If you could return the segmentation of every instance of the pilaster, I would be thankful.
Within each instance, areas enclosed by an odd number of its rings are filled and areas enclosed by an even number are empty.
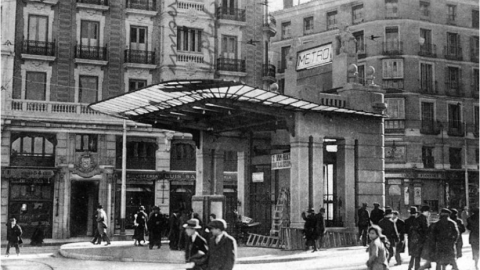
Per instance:
[[[308,138],[291,137],[291,165],[290,190],[291,194],[290,209],[290,213],[291,227],[298,228],[303,228],[304,221],[301,216],[302,212],[307,210],[309,203],[308,199],[306,200],[309,190],[309,185],[308,172],[309,168],[308,159],[309,154],[308,145]]]
[[[323,137],[313,137],[313,143],[312,145],[313,155],[312,159],[313,163],[313,184],[312,188],[314,192],[313,193],[313,200],[312,204],[316,211],[319,211],[320,208],[323,207],[324,187],[324,182],[323,165],[324,161],[323,154],[324,147],[323,142]]]
[[[341,217],[345,227],[354,227],[355,225],[355,169],[353,165],[355,164],[355,153],[354,140],[350,139],[347,139],[339,141],[337,155],[337,193],[339,203],[338,204]]]

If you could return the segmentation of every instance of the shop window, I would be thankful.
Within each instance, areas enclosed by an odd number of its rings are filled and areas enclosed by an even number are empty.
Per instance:
[[[128,137],[127,140],[127,160],[126,165],[127,169],[138,169],[155,170],[156,162],[156,154],[157,146],[156,139],[152,138]],[[116,147],[116,168],[121,168],[122,164],[122,138],[118,136]]]
[[[184,26],[179,26],[177,29],[177,49],[178,51],[189,52],[201,52],[202,44],[202,30],[200,29],[189,28]]]
[[[127,179],[126,192],[126,196],[125,229],[130,230],[134,230],[134,216],[138,211],[140,206],[144,206],[147,214],[151,212],[151,208],[155,203],[154,199],[155,195],[155,190],[154,186],[153,181],[138,181],[138,183],[133,183]],[[116,219],[115,225],[115,229],[118,230],[120,229],[121,189],[121,185],[117,185],[116,190],[115,205],[116,205],[115,209],[116,211],[115,215]]]
[[[196,171],[196,150],[193,142],[188,141],[180,141],[182,140],[177,141],[173,140],[171,148],[170,167],[171,170],[175,170]]]
[[[11,141],[11,155],[10,166],[24,166],[47,167],[54,167],[55,156],[56,136],[54,135],[41,134],[13,133]]]
[[[46,99],[46,76],[47,76],[45,72],[33,72],[27,71],[26,74],[26,80],[25,87],[26,85],[25,91],[26,91],[25,95],[25,99],[30,100],[41,100],[45,101]]]
[[[462,165],[462,160],[461,156],[462,148],[449,148],[449,158],[450,168],[453,169],[461,169]]]
[[[327,12],[327,30],[336,29],[337,29],[337,11]]]
[[[146,87],[147,83],[147,81],[146,80],[130,79],[129,82],[129,87],[128,91],[132,91]]]
[[[237,156],[237,152],[233,151],[225,151],[224,154],[224,171],[232,172],[236,172],[237,170],[238,159]]]
[[[282,39],[287,39],[291,37],[291,22],[286,22],[282,23],[281,27],[282,33]]]
[[[76,151],[79,152],[87,152],[85,151],[93,152],[97,152],[98,135],[94,134],[77,134],[76,137]]]
[[[422,161],[425,169],[426,168],[434,168],[435,166],[433,153],[434,147],[430,147],[424,146],[422,148]]]

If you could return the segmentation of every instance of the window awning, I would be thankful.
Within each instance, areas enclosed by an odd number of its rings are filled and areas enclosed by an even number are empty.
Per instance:
[[[176,80],[164,82],[94,103],[89,106],[93,110],[112,116],[135,121],[152,125],[156,127],[181,131],[186,130],[204,130],[218,132],[256,128],[260,126],[269,130],[284,128],[287,118],[292,118],[294,112],[332,112],[382,117],[382,115],[369,112],[365,112],[346,108],[346,102],[342,97],[334,98],[322,98],[320,103],[316,103],[281,94],[252,87],[240,82],[219,80]]]

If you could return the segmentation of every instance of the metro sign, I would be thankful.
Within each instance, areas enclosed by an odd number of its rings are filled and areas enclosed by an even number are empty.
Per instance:
[[[307,69],[332,63],[333,55],[333,48],[331,43],[303,51],[298,53],[296,71]]]

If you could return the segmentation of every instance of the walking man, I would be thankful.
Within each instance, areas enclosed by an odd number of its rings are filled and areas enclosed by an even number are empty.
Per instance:
[[[396,255],[396,245],[399,241],[397,230],[395,226],[395,224],[392,219],[393,218],[393,214],[391,209],[387,209],[385,212],[385,217],[381,220],[380,220],[378,225],[379,225],[382,230],[382,232],[388,240],[390,244],[390,246],[388,250],[389,251],[389,255],[387,259],[389,263],[391,258],[395,255]],[[397,264],[401,263],[401,261],[399,261],[396,257],[397,261]]]
[[[362,207],[358,210],[358,224],[357,222],[358,230],[358,241],[362,240],[362,245],[365,246],[367,245],[367,231],[370,224],[370,215],[367,209],[367,203],[362,203]]]
[[[98,205],[97,208],[97,220],[96,218],[97,223],[98,237],[97,244],[101,244],[102,239],[107,242],[106,246],[110,245],[111,243],[106,230],[108,226],[107,225],[107,216],[105,211],[104,210],[102,205]]]
[[[148,219],[147,225],[149,234],[149,249],[153,249],[153,245],[154,247],[156,245],[159,250],[161,247],[162,234],[164,221],[164,217],[163,216],[160,212],[160,207],[154,205],[153,210]]]
[[[380,204],[376,202],[372,205],[374,205],[374,209],[371,211],[370,215],[370,219],[372,223],[373,224],[378,225],[379,221],[382,219],[383,219],[385,214],[383,210],[379,208]]]
[[[21,227],[17,224],[16,225],[16,220],[13,216],[7,224],[6,223],[7,229],[7,242],[8,240],[6,251],[6,257],[8,257],[10,252],[10,248],[11,246],[15,247],[16,253],[18,257],[20,253],[19,243],[20,244],[24,243],[23,242],[21,237],[23,232],[22,231]]]
[[[193,263],[193,267],[186,269],[197,270],[202,270],[206,268],[207,264],[207,251],[208,253],[207,241],[196,231],[202,228],[199,224],[199,220],[194,218],[187,221],[183,226],[185,230],[187,237],[185,249],[185,259],[187,263]]]
[[[179,228],[179,219],[178,215],[179,211],[175,209],[169,218],[169,236],[168,234],[169,241],[169,245],[171,250],[177,250],[178,248]]]
[[[313,246],[313,252],[317,251],[315,240],[316,240],[316,220],[314,210],[315,209],[311,208],[307,211],[308,215],[305,214],[305,212],[302,212],[302,217],[305,221],[304,228],[304,235],[306,240],[305,245],[305,250],[309,250],[309,246]]]
[[[418,214],[417,211],[417,207],[411,207],[409,211],[410,212],[410,216],[409,218],[405,220],[405,232],[407,233],[408,241],[408,249],[410,257],[410,261],[409,263],[408,270],[412,270],[413,269],[417,270],[420,266],[420,261],[421,251],[419,252],[415,252],[418,248],[417,249],[418,241],[418,234],[415,232],[416,220]]]
[[[232,270],[235,264],[236,257],[237,251],[237,245],[236,240],[232,237],[225,231],[227,227],[225,220],[221,219],[216,219],[209,223],[209,226],[213,236],[209,241],[209,258],[208,263],[207,270]]]
[[[463,256],[462,250],[463,246],[463,242],[462,235],[466,230],[466,229],[462,220],[458,218],[458,210],[457,210],[454,208],[452,208],[451,211],[452,212],[450,217],[457,225],[457,227],[459,231],[459,235],[456,245],[457,258],[459,258]]]
[[[316,241],[318,242],[316,246],[318,246],[318,250],[320,250],[323,244],[323,240],[325,232],[325,221],[324,216],[325,212],[325,208],[320,208],[319,214],[315,215],[316,221],[316,233],[317,239]]]
[[[445,267],[449,264],[451,264],[454,270],[458,270],[456,262],[456,253],[455,244],[457,241],[459,233],[456,223],[450,219],[451,211],[445,208],[440,211],[440,220],[436,224],[433,230],[433,234],[436,244],[435,257],[437,264],[437,270],[441,270],[439,266],[443,266]]]
[[[468,218],[467,223],[467,229],[470,230],[469,241],[471,245],[473,258],[475,263],[475,269],[477,270],[479,269],[478,265],[479,257],[479,245],[480,247],[479,238],[479,208],[475,207],[477,208],[472,209],[472,215]]]
[[[396,265],[401,265],[402,260],[400,254],[404,252],[405,248],[405,222],[401,219],[399,217],[399,212],[397,211],[393,211],[392,213],[393,215],[392,220],[394,224],[394,227],[398,236],[398,241],[396,245],[395,256],[397,263]]]

